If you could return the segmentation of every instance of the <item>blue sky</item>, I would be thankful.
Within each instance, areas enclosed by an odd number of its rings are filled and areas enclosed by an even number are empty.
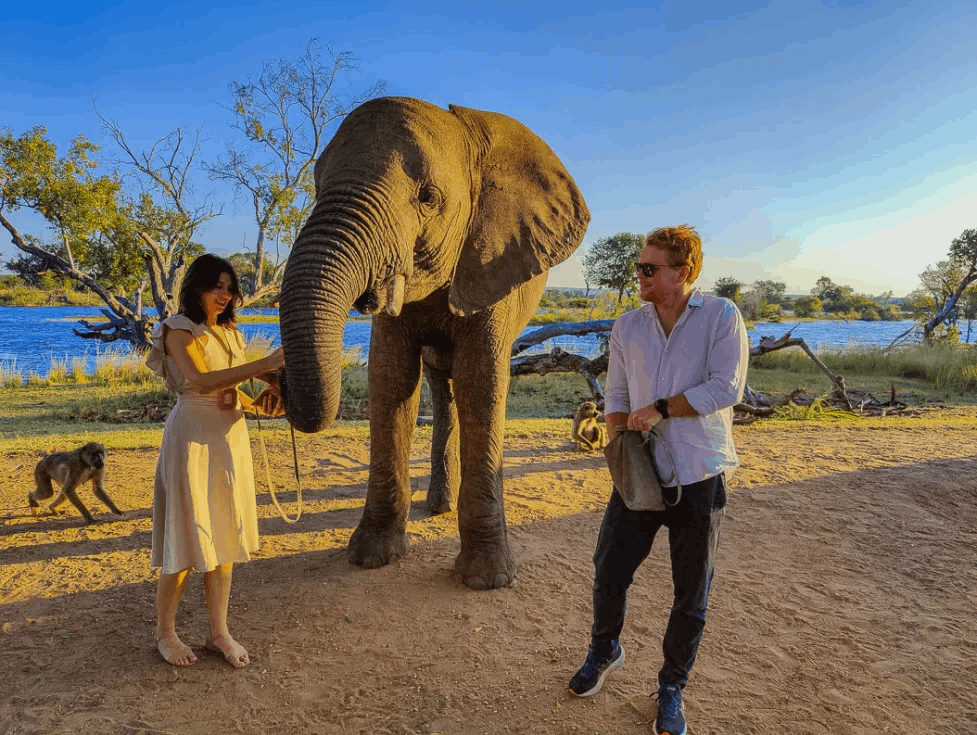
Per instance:
[[[554,148],[580,186],[593,215],[585,242],[576,255],[551,273],[550,285],[582,285],[579,258],[592,241],[622,231],[643,233],[657,226],[691,221],[703,236],[706,259],[701,281],[706,286],[721,276],[783,279],[790,292],[806,292],[822,274],[866,293],[905,293],[916,286],[918,272],[945,256],[951,239],[977,224],[977,56],[971,48],[977,24],[977,4],[857,0],[791,0],[760,3],[680,2],[635,5],[596,2],[406,3],[250,3],[200,2],[151,5],[126,2],[15,4],[0,19],[0,121],[17,133],[42,124],[61,147],[80,134],[109,146],[91,106],[93,95],[102,113],[120,123],[133,144],[149,144],[177,127],[203,128],[209,152],[217,156],[228,136],[228,83],[255,75],[263,61],[297,58],[311,36],[358,56],[360,68],[351,85],[358,90],[384,79],[389,93],[501,112],[522,120]],[[199,238],[213,251],[238,251],[253,233],[244,204],[219,190],[227,214],[210,224]],[[0,252],[5,260],[14,250],[2,232]]]

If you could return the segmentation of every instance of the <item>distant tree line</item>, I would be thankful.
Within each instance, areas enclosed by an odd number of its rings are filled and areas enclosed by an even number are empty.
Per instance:
[[[802,318],[824,316],[840,319],[874,321],[896,321],[909,318],[918,322],[903,338],[916,329],[921,331],[926,342],[958,342],[962,327],[966,329],[965,340],[969,343],[974,320],[977,321],[977,230],[969,229],[951,242],[947,258],[928,267],[920,275],[920,286],[903,299],[894,299],[891,291],[875,296],[857,293],[853,287],[836,283],[828,276],[821,277],[808,295],[794,296],[785,294],[787,284],[772,280],[758,280],[748,285],[730,277],[720,277],[714,284],[713,293],[736,302],[747,321],[778,321],[789,316]],[[639,259],[644,236],[633,233],[622,232],[595,241],[583,256],[583,274],[589,297],[591,287],[606,289],[616,296],[618,307],[604,311],[604,318],[637,305],[637,278],[633,263]],[[547,294],[542,304],[544,308],[567,307],[568,302],[557,304],[557,297]]]

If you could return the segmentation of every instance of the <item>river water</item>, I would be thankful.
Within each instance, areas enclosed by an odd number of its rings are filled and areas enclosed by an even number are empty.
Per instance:
[[[97,318],[101,316],[98,307],[55,306],[35,307],[0,306],[0,372],[21,372],[25,379],[31,371],[45,377],[53,361],[64,361],[70,367],[75,358],[84,358],[87,372],[93,371],[97,359],[129,354],[125,345],[107,345],[75,336],[72,330],[79,318]],[[884,322],[865,322],[821,321],[794,323],[787,321],[783,323],[758,323],[750,330],[751,344],[757,344],[762,336],[778,337],[794,326],[793,336],[802,338],[814,349],[840,349],[850,345],[885,346],[913,325],[912,321]],[[563,336],[543,343],[525,352],[529,354],[549,351],[558,346],[567,351],[591,357],[599,355],[600,345],[596,334],[581,337]],[[369,320],[352,320],[347,322],[344,338],[344,349],[359,347],[364,357],[368,354],[371,324]],[[247,339],[261,336],[278,345],[279,332],[277,323],[240,324]],[[261,310],[261,313],[275,314],[278,310]],[[528,327],[525,335],[540,327]],[[244,314],[256,313],[245,309]]]

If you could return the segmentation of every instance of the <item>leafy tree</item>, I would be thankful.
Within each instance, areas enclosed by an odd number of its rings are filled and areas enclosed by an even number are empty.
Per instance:
[[[913,319],[920,322],[924,321],[930,317],[936,310],[936,303],[932,295],[928,293],[922,288],[918,288],[911,292],[904,298],[902,303],[904,311]]]
[[[792,305],[794,314],[798,317],[806,318],[815,316],[819,314],[823,311],[823,303],[817,296],[801,296],[793,300]]]
[[[902,305],[921,323],[925,343],[933,343],[948,340],[954,343],[953,335],[958,334],[956,329],[957,307],[963,295],[977,280],[977,229],[967,229],[951,242],[947,259],[927,268],[920,275],[921,287],[908,295]],[[895,339],[889,346],[894,345],[913,331],[911,328]]]
[[[968,229],[951,242],[948,259],[926,269],[920,276],[924,290],[934,299],[935,312],[923,325],[924,340],[931,341],[935,329],[948,320],[951,326],[956,322],[956,307],[962,295],[973,283],[977,282],[977,229]]]
[[[764,307],[767,305],[764,299],[762,289],[757,288],[755,283],[751,288],[742,295],[739,301],[739,307],[744,319],[751,321],[757,321],[762,319]]]
[[[753,289],[758,289],[762,295],[764,301],[768,304],[773,304],[782,305],[784,301],[784,296],[786,289],[786,284],[782,282],[767,280],[757,280],[753,285]]]
[[[227,157],[207,167],[212,178],[231,182],[249,201],[257,228],[251,271],[253,281],[250,299],[254,299],[278,289],[285,262],[279,251],[271,274],[265,272],[266,250],[269,239],[290,246],[304,223],[314,202],[313,165],[327,143],[327,129],[357,106],[384,93],[385,82],[378,82],[364,92],[350,95],[343,92],[339,83],[357,68],[355,56],[349,51],[336,53],[328,46],[324,48],[327,59],[323,61],[321,44],[313,37],[297,62],[282,60],[266,63],[256,78],[242,83],[233,81],[230,86],[234,119],[231,126],[244,136],[245,143],[229,144]]]
[[[762,319],[769,322],[778,322],[782,321],[783,315],[783,310],[780,304],[772,304],[768,303],[763,306],[761,313]]]
[[[971,340],[972,323],[977,319],[977,287],[972,285],[965,290],[961,296],[958,302],[959,315],[960,319],[966,322],[966,330],[965,342],[969,344]]]
[[[115,243],[130,242],[129,229],[121,203],[121,183],[117,174],[99,175],[96,171],[99,164],[93,157],[100,148],[83,137],[74,139],[65,155],[59,156],[55,145],[49,141],[44,127],[37,127],[17,137],[9,128],[0,129],[0,223],[10,234],[14,245],[29,257],[21,265],[38,264],[67,276],[96,293],[109,308],[102,311],[110,318],[109,324],[95,327],[82,320],[89,331],[85,333],[74,330],[77,335],[109,341],[123,338],[137,345],[147,345],[150,324],[143,316],[138,292],[134,301],[126,298],[117,287],[123,283],[127,269],[124,264],[105,260],[105,251]],[[21,209],[29,209],[40,215],[47,224],[48,241],[34,235],[21,233],[9,217]]]
[[[728,299],[734,302],[739,302],[741,295],[741,291],[743,284],[731,276],[718,278],[714,285],[713,291],[716,296]]]
[[[881,305],[877,308],[880,318],[884,321],[900,321],[903,317],[903,312],[898,305],[891,303],[886,303],[888,304]]]
[[[836,304],[842,299],[842,291],[841,287],[837,285],[827,276],[820,277],[815,285],[811,290],[811,294],[822,301],[825,307]]]
[[[67,276],[98,294],[107,305],[108,324],[81,323],[88,331],[75,334],[108,342],[122,339],[147,348],[154,318],[143,313],[142,297],[148,287],[159,320],[176,313],[184,272],[190,260],[205,249],[194,237],[201,225],[222,213],[207,196],[197,197],[194,186],[204,170],[216,179],[230,180],[251,195],[258,231],[255,247],[240,265],[245,305],[276,290],[285,264],[280,256],[272,263],[265,255],[269,238],[288,246],[306,218],[313,197],[312,166],[325,144],[327,129],[361,102],[382,92],[383,82],[360,95],[343,95],[339,79],[356,67],[352,53],[329,54],[331,63],[320,63],[320,45],[313,38],[297,63],[282,61],[265,65],[255,82],[231,85],[236,129],[244,134],[246,143],[229,147],[228,159],[209,166],[199,163],[199,134],[191,139],[182,128],[164,136],[143,152],[130,145],[119,125],[95,111],[118,148],[113,169],[94,159],[100,148],[84,138],[77,138],[61,156],[41,126],[17,137],[7,128],[0,129],[0,222],[23,255],[8,265],[24,275],[51,270]],[[19,231],[10,216],[20,209],[31,209],[46,220],[45,237]]]
[[[636,290],[637,278],[633,263],[639,260],[644,240],[642,235],[622,232],[607,238],[602,238],[593,243],[583,258],[583,266],[586,282],[609,289],[617,293],[618,304],[621,303],[625,293],[631,294]]]

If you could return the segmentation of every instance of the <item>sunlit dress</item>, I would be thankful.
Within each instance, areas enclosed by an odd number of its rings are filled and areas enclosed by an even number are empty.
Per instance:
[[[163,378],[167,387],[177,393],[177,401],[166,421],[155,477],[151,566],[169,574],[190,568],[208,572],[223,564],[248,561],[259,546],[253,461],[244,414],[239,401],[232,410],[220,410],[216,394],[204,395],[193,392],[173,358],[165,353],[165,328],[190,331],[200,348],[208,370],[219,370],[246,362],[243,339],[239,331],[231,325],[212,329],[179,314],[163,321],[152,334],[152,348],[146,364]]]

